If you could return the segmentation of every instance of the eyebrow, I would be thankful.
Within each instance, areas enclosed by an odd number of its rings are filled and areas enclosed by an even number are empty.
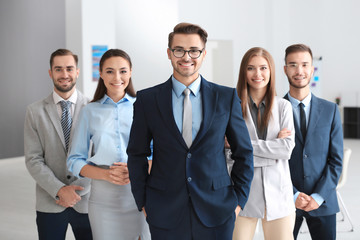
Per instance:
[[[63,69],[63,67],[59,66],[54,66],[54,69]],[[65,66],[65,68],[76,68],[73,66]]]
[[[191,47],[188,49],[193,50],[199,50],[202,48],[196,47]],[[184,47],[180,46],[176,46],[172,49],[186,49]]]
[[[268,66],[268,64],[267,64],[258,65],[261,66],[259,67]],[[251,67],[255,67],[255,65],[250,65],[249,63],[248,68],[250,66]]]
[[[113,70],[116,68],[108,67],[106,68],[104,69],[106,70]],[[123,67],[121,68],[120,69],[120,70],[129,69],[127,67]]]
[[[289,64],[295,64],[293,63],[297,64],[298,62],[296,62],[292,61],[294,62],[289,62]],[[305,62],[299,62],[301,63],[310,63],[307,61],[303,61]]]

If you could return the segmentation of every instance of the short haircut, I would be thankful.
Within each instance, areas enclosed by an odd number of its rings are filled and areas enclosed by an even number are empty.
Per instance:
[[[313,57],[311,49],[307,45],[303,44],[293,44],[295,45],[290,45],[290,46],[286,48],[285,53],[285,63],[286,65],[286,60],[288,55],[292,53],[299,52],[308,52],[310,54],[312,61],[313,59]]]
[[[74,54],[69,50],[65,49],[58,49],[52,53],[50,59],[50,67],[52,70],[53,62],[54,58],[57,56],[65,56],[69,55],[73,56],[74,59],[76,64],[76,68],[78,65],[78,56]]]
[[[208,35],[206,31],[199,26],[194,24],[188,23],[183,23],[185,22],[177,24],[174,28],[173,30],[174,31],[170,33],[168,37],[168,47],[171,48],[172,41],[175,34],[198,34],[200,37],[205,46],[206,44]]]

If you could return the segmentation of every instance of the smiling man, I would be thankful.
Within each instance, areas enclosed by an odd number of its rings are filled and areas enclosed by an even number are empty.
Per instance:
[[[336,188],[342,169],[343,145],[343,137],[342,126],[338,109],[336,104],[317,97],[310,92],[310,81],[314,71],[312,51],[309,47],[303,44],[296,44],[288,47],[285,52],[285,63],[284,70],[289,82],[290,88],[289,93],[284,97],[291,102],[293,109],[295,129],[295,145],[289,162],[293,188],[296,211],[296,219],[294,231],[294,238],[296,239],[301,225],[305,217],[307,223],[312,239],[323,240],[329,240],[336,239],[336,214],[339,210],[337,199]]]
[[[157,86],[138,92],[136,101],[134,105],[134,117],[127,151],[128,155],[128,165],[131,185],[138,209],[146,214],[153,240],[193,240],[214,239],[231,240],[235,218],[247,201],[253,174],[253,161],[252,148],[249,136],[242,114],[240,102],[235,89],[214,84],[207,81],[198,73],[206,54],[207,33],[199,26],[187,23],[181,23],[175,26],[174,31],[170,33],[167,53],[173,67],[173,73],[169,80]],[[232,157],[235,161],[230,177],[228,173],[224,150],[224,139],[225,135],[231,145]],[[149,174],[147,157],[151,154],[150,142],[153,141],[153,156],[152,167]]]
[[[66,158],[72,137],[72,133],[80,110],[88,101],[80,92],[76,90],[76,81],[79,75],[78,62],[78,57],[70,51],[66,49],[58,49],[50,56],[50,66],[49,75],[53,82],[54,86],[54,90],[47,98],[29,105],[27,109],[25,121],[24,132],[25,159],[27,169],[36,182],[36,210],[37,216],[36,220],[38,229],[39,239],[65,239],[66,231],[70,223],[76,239],[92,239],[91,231],[88,216],[89,180],[85,178],[79,179],[66,169]]]

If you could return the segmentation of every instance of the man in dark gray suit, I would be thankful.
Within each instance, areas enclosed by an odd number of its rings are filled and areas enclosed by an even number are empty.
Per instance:
[[[92,236],[88,216],[89,179],[79,179],[66,169],[66,163],[67,152],[71,142],[72,133],[80,110],[88,101],[80,92],[76,90],[76,83],[79,73],[77,56],[70,51],[65,49],[58,49],[51,55],[49,75],[54,84],[54,90],[47,98],[29,105],[27,109],[25,121],[24,132],[25,160],[27,169],[36,182],[36,209],[37,217],[36,221],[39,235],[39,239],[65,239],[68,223],[72,228],[76,239],[92,239]]]

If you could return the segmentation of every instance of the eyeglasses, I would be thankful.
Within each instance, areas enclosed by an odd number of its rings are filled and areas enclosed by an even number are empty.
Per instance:
[[[188,53],[189,57],[193,59],[195,59],[199,58],[203,51],[204,51],[204,47],[202,50],[192,50],[176,49],[171,49],[170,47],[170,49],[173,53],[173,54],[176,58],[180,58],[184,57],[185,53]]]
[[[308,68],[312,65],[309,63],[300,63],[302,64],[294,63],[289,63],[291,64],[287,64],[286,66],[291,69],[296,69],[300,66],[303,68]]]

